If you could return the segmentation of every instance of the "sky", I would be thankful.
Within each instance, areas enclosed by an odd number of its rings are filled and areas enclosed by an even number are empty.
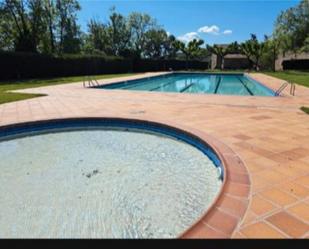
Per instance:
[[[118,0],[114,1],[106,0],[79,0],[82,8],[78,15],[79,21],[83,31],[87,32],[87,23],[92,17],[106,23],[112,6],[116,6],[116,11],[126,16],[135,11],[149,14],[157,20],[158,24],[162,25],[165,30],[174,35],[179,39],[185,41],[195,38],[201,38],[208,44],[220,44],[229,43],[235,41],[241,42],[250,38],[251,33],[256,34],[261,41],[265,35],[271,35],[276,18],[280,12],[298,4],[301,0],[197,0]]]

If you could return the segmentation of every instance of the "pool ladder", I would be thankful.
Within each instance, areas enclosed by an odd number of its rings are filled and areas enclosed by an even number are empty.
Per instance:
[[[93,77],[89,76],[85,76],[83,79],[83,87],[87,87],[86,86],[88,83],[88,87],[93,87],[98,86],[100,85],[97,80]]]
[[[289,85],[290,85],[290,95],[295,96],[295,89],[296,87],[294,83],[290,82],[284,82],[275,93],[275,96],[279,96],[282,91]]]

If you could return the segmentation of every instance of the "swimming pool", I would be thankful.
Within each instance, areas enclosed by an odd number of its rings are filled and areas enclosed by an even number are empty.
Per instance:
[[[199,138],[175,128],[155,123],[133,120],[89,118],[85,119],[53,120],[0,127],[0,170],[0,200],[0,238],[175,238],[187,229],[205,213],[221,189],[223,176],[222,164],[214,150]]]
[[[173,73],[164,75],[134,80],[125,81],[96,87],[96,88],[109,89],[117,89],[141,91],[171,92],[186,93],[199,93],[210,94],[231,95],[254,96],[275,96],[275,92],[258,82],[243,74],[219,74],[197,73]]]

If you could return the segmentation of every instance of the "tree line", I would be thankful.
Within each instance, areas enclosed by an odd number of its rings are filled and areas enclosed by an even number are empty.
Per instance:
[[[111,8],[107,23],[94,19],[89,20],[87,27],[87,32],[83,32],[78,24],[77,14],[82,8],[77,0],[0,0],[0,50],[7,51],[39,53],[60,56],[65,54],[98,55],[136,58],[169,59],[179,58],[187,61],[191,59],[204,59],[212,53],[216,54],[222,58],[221,68],[224,69],[224,55],[231,53],[240,53],[245,55],[250,62],[253,69],[258,70],[262,68],[275,69],[275,61],[280,53],[291,51],[295,53],[302,52],[309,52],[309,0],[303,0],[296,6],[280,13],[276,21],[272,36],[265,36],[263,41],[259,41],[254,33],[249,39],[241,43],[234,42],[225,46],[215,45],[211,46],[206,44],[203,40],[197,39],[184,43],[169,33],[152,17],[146,13],[133,12],[127,16],[118,13],[115,8]]]
[[[26,52],[61,55],[62,54],[96,54],[127,57],[132,56],[150,58],[157,58],[174,57],[176,52],[173,43],[176,39],[173,35],[169,35],[157,22],[154,18],[147,14],[135,12],[126,17],[121,14],[116,12],[115,8],[111,8],[108,23],[104,23],[95,19],[91,19],[88,23],[88,29],[86,33],[82,32],[80,27],[77,22],[77,12],[81,10],[81,6],[77,0],[2,0],[0,3],[0,49],[5,51]]]

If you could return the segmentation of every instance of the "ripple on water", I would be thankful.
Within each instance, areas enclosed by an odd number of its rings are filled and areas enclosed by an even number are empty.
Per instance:
[[[192,146],[170,138],[151,134],[122,131],[100,130],[93,131],[89,130],[43,134],[0,142],[1,169],[0,180],[0,237],[78,237],[93,238],[108,237],[127,238],[176,237],[190,226],[204,213],[218,193],[222,183],[219,179],[216,167],[203,153]]]

